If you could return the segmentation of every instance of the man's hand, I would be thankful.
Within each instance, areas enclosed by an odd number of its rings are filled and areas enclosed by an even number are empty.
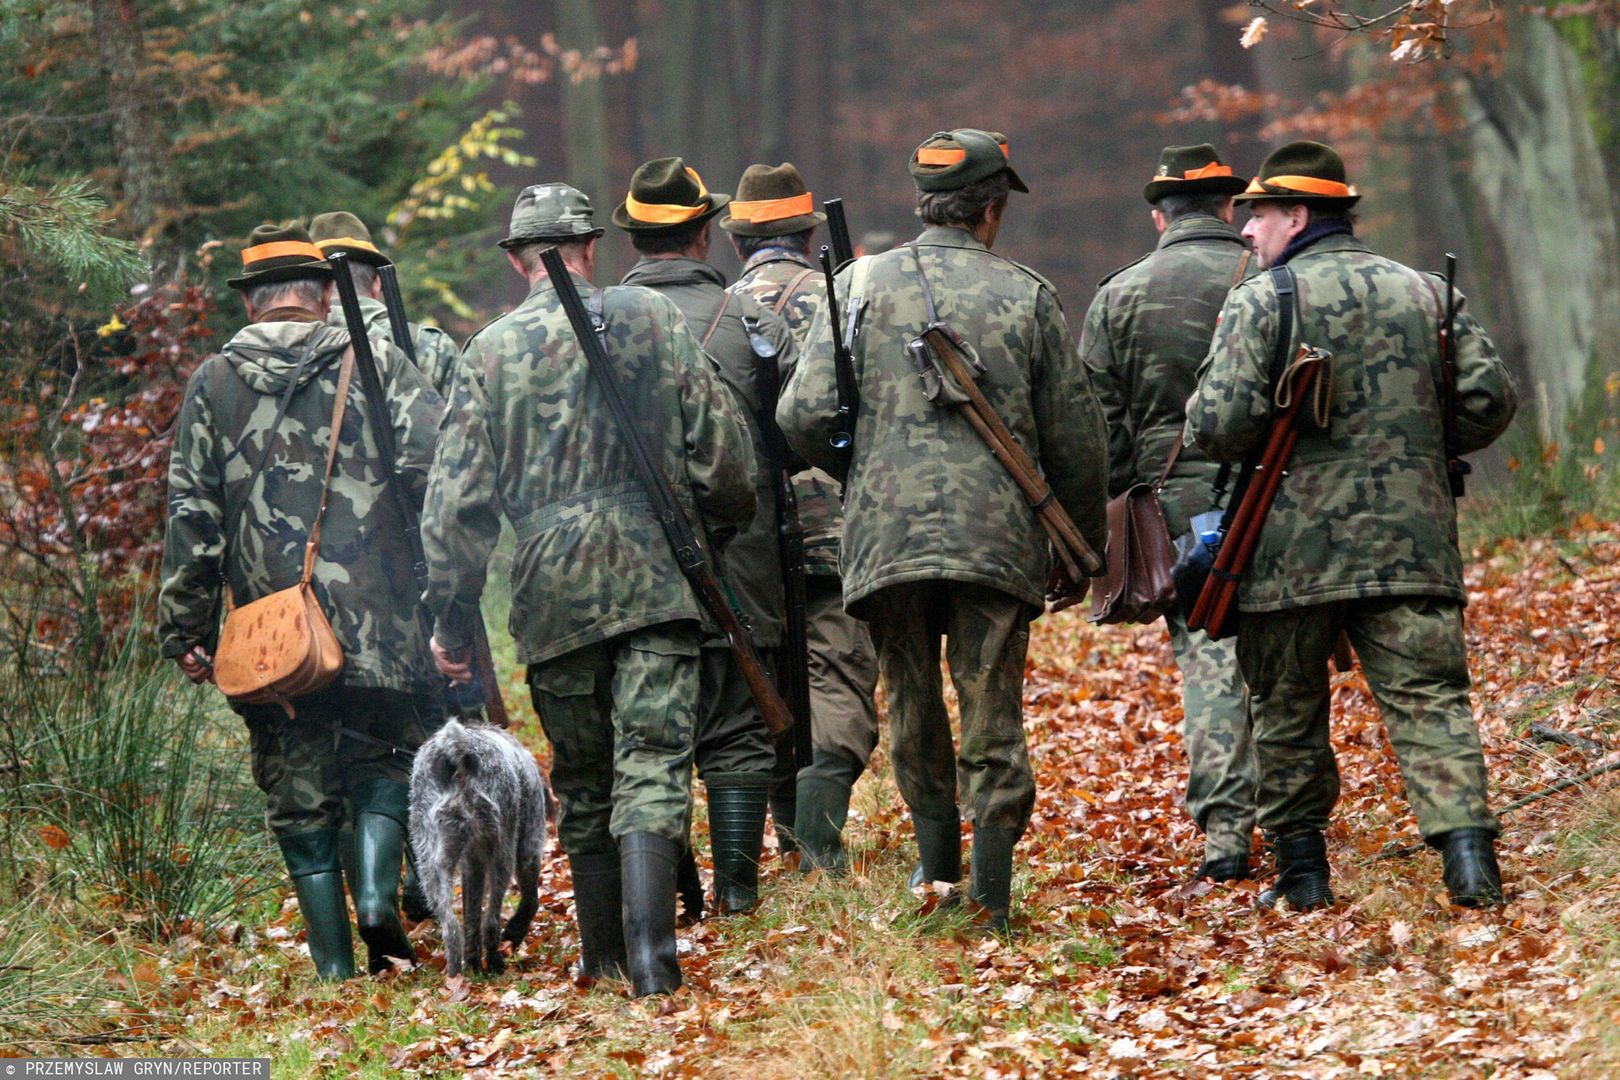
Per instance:
[[[471,655],[469,649],[460,650],[458,656],[445,649],[435,638],[429,643],[436,666],[440,673],[453,682],[466,684],[472,681]]]
[[[213,674],[213,664],[211,656],[203,647],[197,646],[175,658],[181,670],[192,683],[198,684],[210,680]]]

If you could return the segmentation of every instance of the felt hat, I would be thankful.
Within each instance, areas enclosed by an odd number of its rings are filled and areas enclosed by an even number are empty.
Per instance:
[[[633,173],[628,196],[612,213],[611,218],[616,227],[631,232],[657,232],[708,219],[716,214],[731,201],[731,195],[709,192],[697,172],[686,165],[680,157],[666,157],[644,163]]]
[[[227,284],[234,288],[245,290],[262,284],[299,279],[330,280],[332,271],[321,250],[311,240],[301,221],[293,220],[282,224],[265,223],[253,228],[247,245],[242,249],[243,272],[240,276],[228,279]]]
[[[739,180],[735,197],[728,206],[726,215],[719,221],[719,227],[736,235],[756,237],[775,237],[801,232],[825,223],[827,215],[814,209],[813,196],[794,165],[786,162],[774,167],[762,164],[751,164]]]
[[[927,192],[952,191],[1004,171],[1008,174],[1012,190],[1027,193],[1029,189],[1011,166],[1007,138],[1000,133],[968,128],[960,128],[947,132],[938,132],[923,141],[911,154],[909,169],[918,189]]]
[[[561,242],[601,236],[606,230],[594,224],[594,212],[589,198],[581,191],[565,183],[554,182],[528,186],[518,196],[512,212],[508,236],[499,242],[500,247],[508,249],[537,242]]]
[[[355,261],[376,267],[393,265],[391,260],[379,250],[372,240],[370,232],[357,216],[344,211],[335,211],[316,215],[311,221],[309,230],[310,238],[323,253],[344,252]]]
[[[1162,150],[1156,175],[1144,187],[1144,197],[1152,204],[1169,194],[1218,194],[1234,196],[1246,189],[1246,182],[1235,175],[1230,167],[1222,163],[1213,145],[1208,143],[1189,146],[1169,146]]]
[[[1237,202],[1280,200],[1320,206],[1324,208],[1349,208],[1361,198],[1354,187],[1348,184],[1343,159],[1331,147],[1315,142],[1302,140],[1289,143],[1272,152],[1265,160],[1260,171],[1244,192],[1234,197]]]

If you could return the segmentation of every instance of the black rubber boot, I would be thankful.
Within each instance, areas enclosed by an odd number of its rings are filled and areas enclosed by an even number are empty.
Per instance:
[[[1325,837],[1322,832],[1314,830],[1276,839],[1274,847],[1279,873],[1273,885],[1260,894],[1260,904],[1274,908],[1279,899],[1287,899],[1293,909],[1302,910],[1331,905],[1335,899],[1329,884],[1330,870],[1326,855]]]
[[[1466,907],[1485,907],[1505,904],[1499,866],[1495,852],[1495,836],[1489,829],[1464,827],[1430,838],[1429,843],[1440,851],[1443,862],[1443,875],[1452,903]]]
[[[694,924],[704,919],[705,893],[693,847],[688,843],[682,851],[677,871],[677,894],[681,908],[679,920],[682,925]]]
[[[1014,830],[1000,827],[976,827],[972,841],[969,898],[987,912],[987,925],[994,931],[1006,931],[1009,921],[1013,851],[1019,835]]]
[[[1195,875],[1197,879],[1207,879],[1217,882],[1229,882],[1249,879],[1251,875],[1250,868],[1250,855],[1244,854],[1213,858],[1205,857]]]
[[[797,800],[796,791],[792,788],[782,791],[773,790],[769,796],[769,807],[773,831],[778,843],[778,849],[781,855],[785,856],[800,849],[797,831]]]
[[[358,885],[355,897],[356,915],[360,934],[368,949],[368,969],[373,975],[390,969],[388,956],[415,963],[415,952],[401,924],[398,901],[409,791],[405,784],[387,780],[362,781],[354,793]]]
[[[580,933],[581,952],[576,974],[590,980],[625,977],[627,960],[624,930],[620,854],[616,851],[569,856],[573,885],[576,920]]]
[[[327,981],[341,981],[354,976],[353,946],[338,854],[338,830],[324,829],[277,837],[306,926],[309,951],[319,979]]]
[[[937,820],[913,814],[913,826],[919,851],[919,862],[908,883],[911,889],[936,881],[958,883],[962,876],[961,840],[961,824],[959,816],[944,820]]]
[[[634,993],[638,997],[672,992],[681,985],[675,934],[675,879],[680,843],[649,833],[631,833],[619,839],[622,889],[622,921],[625,950]]]
[[[714,868],[715,905],[719,914],[726,915],[750,912],[758,903],[759,862],[767,803],[766,786],[713,786],[708,787],[708,812]]]
[[[841,834],[847,818],[852,788],[838,780],[810,775],[800,780],[797,787],[798,837],[801,853],[800,871],[806,873],[816,869],[840,875],[847,865]]]

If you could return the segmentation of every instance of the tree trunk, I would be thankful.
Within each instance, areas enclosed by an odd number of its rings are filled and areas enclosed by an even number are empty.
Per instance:
[[[570,182],[585,192],[600,218],[611,208],[610,198],[616,189],[608,173],[611,150],[608,132],[605,87],[601,78],[586,78],[578,82],[559,76],[567,172]],[[559,44],[565,49],[576,49],[587,57],[602,44],[592,0],[558,0],[555,6]]]
[[[144,234],[160,224],[163,212],[177,203],[167,141],[159,126],[144,73],[146,58],[143,36],[135,0],[90,0],[92,27],[99,63],[107,78],[107,98],[113,118],[114,146],[121,178],[125,213],[135,229]]]

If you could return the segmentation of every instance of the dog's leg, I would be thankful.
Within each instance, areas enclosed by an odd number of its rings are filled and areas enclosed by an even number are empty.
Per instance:
[[[463,914],[471,946],[470,963],[475,971],[485,971],[484,949],[485,939],[482,929],[485,894],[485,867],[479,857],[476,847],[469,847],[462,869]]]
[[[440,834],[444,842],[435,849],[427,846],[425,859],[422,838],[417,836],[419,861],[422,869],[422,882],[435,919],[439,925],[445,948],[447,977],[454,977],[461,974],[464,964],[464,926],[456,916],[454,898],[454,875],[465,846],[463,839],[448,832]]]
[[[492,857],[489,869],[488,888],[488,903],[481,935],[489,960],[489,971],[498,973],[504,970],[505,958],[500,949],[501,937],[500,915],[503,900],[512,880],[513,872],[513,857],[508,845],[503,845],[491,853]]]
[[[545,843],[544,817],[536,821],[532,816],[524,824],[519,836],[515,864],[520,901],[504,931],[503,938],[516,948],[523,942],[538,909],[538,885]]]

